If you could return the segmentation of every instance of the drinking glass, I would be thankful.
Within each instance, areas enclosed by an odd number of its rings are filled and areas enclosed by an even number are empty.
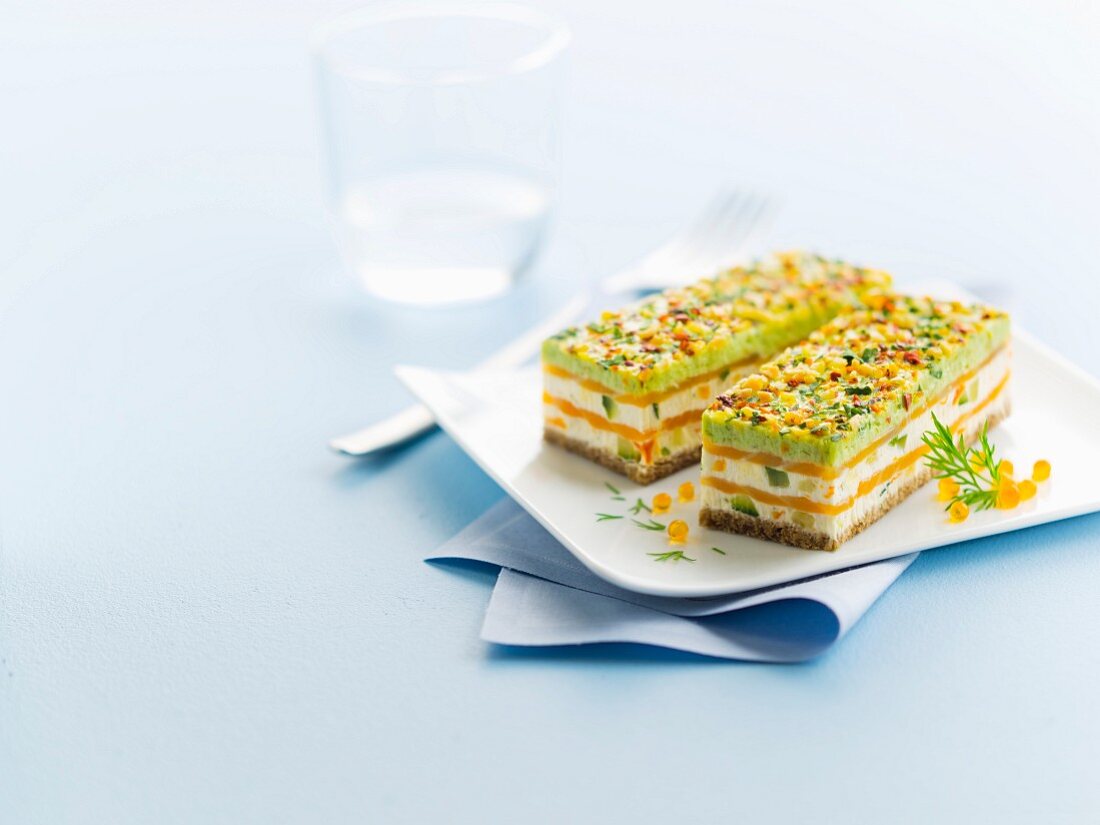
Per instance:
[[[345,262],[369,293],[398,302],[428,304],[485,298],[505,291],[534,258],[543,237],[555,187],[558,163],[558,119],[564,54],[570,38],[567,26],[544,13],[513,4],[461,2],[383,4],[342,14],[318,26],[312,42],[325,148],[329,206]]]

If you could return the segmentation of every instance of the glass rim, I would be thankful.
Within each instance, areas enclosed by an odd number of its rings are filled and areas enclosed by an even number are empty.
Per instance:
[[[315,26],[310,37],[310,48],[316,58],[325,62],[341,75],[364,81],[397,85],[454,85],[479,82],[529,72],[546,66],[562,53],[571,41],[572,35],[568,26],[563,20],[541,10],[510,2],[474,2],[446,3],[435,0],[397,0],[344,11],[324,19]],[[538,44],[509,60],[486,66],[468,66],[435,69],[423,74],[368,61],[342,60],[333,57],[326,47],[339,35],[398,20],[437,20],[445,18],[493,20],[521,24],[540,30],[543,36]]]

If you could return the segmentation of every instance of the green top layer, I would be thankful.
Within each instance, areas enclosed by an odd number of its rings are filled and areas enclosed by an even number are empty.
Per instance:
[[[868,308],[843,315],[777,356],[717,399],[702,416],[705,439],[746,451],[772,454],[787,460],[830,466],[843,464],[869,445],[901,425],[908,417],[909,411],[933,399],[965,373],[980,365],[1009,338],[1009,319],[1005,313],[983,306],[899,296],[867,296]]]
[[[546,340],[541,348],[544,361],[621,393],[634,394],[671,389],[689,378],[747,360],[764,358],[799,340],[846,308],[857,304],[861,295],[874,288],[888,288],[890,281],[888,274],[797,251],[775,255],[746,267],[738,267],[682,288],[668,289],[622,310],[603,313],[600,319],[581,327],[572,327]]]

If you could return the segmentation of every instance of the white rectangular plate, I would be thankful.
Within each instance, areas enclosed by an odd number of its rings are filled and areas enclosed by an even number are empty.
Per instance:
[[[541,377],[538,368],[492,373],[448,373],[413,367],[398,367],[398,376],[433,412],[444,430],[492,477],[594,573],[622,587],[638,592],[671,597],[706,597],[755,589],[1100,510],[1100,485],[1096,479],[1100,450],[1095,416],[1100,407],[1100,383],[1024,333],[1013,336],[1012,415],[991,433],[999,456],[1014,461],[1018,475],[1028,474],[1035,459],[1046,458],[1054,465],[1051,479],[1040,485],[1038,496],[1013,510],[976,512],[964,524],[950,524],[931,484],[918,491],[835,552],[808,551],[701,527],[698,523],[698,466],[693,466],[645,487],[542,441]],[[659,522],[682,517],[690,526],[690,540],[676,548],[695,561],[658,561],[652,554],[672,549],[665,533],[646,531],[635,524],[628,509],[639,497],[648,504],[658,491],[672,494],[673,510]],[[688,504],[676,502],[676,489],[687,480],[696,484],[696,500]],[[596,513],[620,514],[625,518],[598,522]],[[625,500],[615,500],[607,484],[620,491]]]

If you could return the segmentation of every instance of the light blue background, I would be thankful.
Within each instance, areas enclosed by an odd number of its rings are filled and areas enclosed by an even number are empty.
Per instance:
[[[389,372],[396,359],[460,368],[678,225],[720,180],[757,183],[786,200],[776,238],[896,269],[901,277],[950,276],[1009,305],[1021,323],[1096,375],[1100,102],[1099,14],[1089,4],[800,2],[552,3],[576,27],[562,197],[553,242],[532,281],[499,302],[446,313],[402,311],[361,298],[340,275],[322,215],[304,33],[334,3],[69,1],[0,8],[0,822],[343,822],[667,820],[874,822],[1087,820],[1097,815],[1100,652],[1098,516],[925,554],[838,648],[808,666],[733,665],[638,648],[514,652],[490,649],[476,638],[492,575],[431,567],[418,560],[495,501],[501,492],[442,434],[381,460],[353,465],[326,452],[326,439],[400,408],[407,400]]]

